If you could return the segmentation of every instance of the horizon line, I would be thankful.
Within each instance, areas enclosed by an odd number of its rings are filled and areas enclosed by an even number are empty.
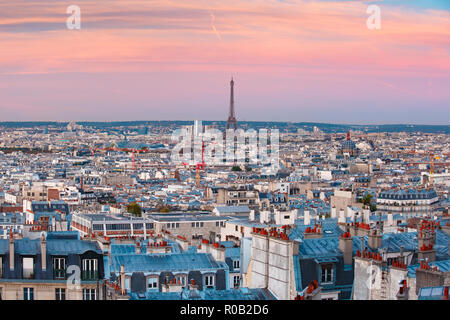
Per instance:
[[[32,123],[37,122],[60,123],[68,123],[72,122],[76,123],[83,122],[101,123],[128,122],[192,122],[196,121],[219,122],[225,122],[226,124],[227,120],[201,120],[197,119],[191,120],[171,120],[163,119],[161,120],[0,120],[0,124],[9,123]],[[388,125],[419,126],[445,126],[450,127],[450,124],[433,124],[419,123],[421,124],[413,123],[377,123],[373,124],[361,123],[353,123],[355,124],[347,123],[321,122],[317,121],[292,121],[270,120],[240,120],[239,122],[249,123],[254,122],[263,122],[280,123],[303,124],[301,123],[312,124],[338,125],[347,126],[384,126]]]

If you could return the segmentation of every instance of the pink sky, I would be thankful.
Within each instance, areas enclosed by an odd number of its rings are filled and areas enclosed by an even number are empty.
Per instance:
[[[227,116],[229,81],[233,75],[236,83],[236,111],[238,119],[247,120],[311,121],[349,123],[433,123],[448,124],[450,105],[450,15],[449,10],[421,9],[380,3],[382,30],[369,30],[366,26],[368,4],[360,1],[274,1],[268,0],[238,1],[203,1],[183,0],[129,1],[81,0],[77,2],[16,0],[12,2],[0,1],[0,108],[4,120],[225,120]],[[81,30],[67,30],[66,25],[68,4],[77,4],[81,9]]]

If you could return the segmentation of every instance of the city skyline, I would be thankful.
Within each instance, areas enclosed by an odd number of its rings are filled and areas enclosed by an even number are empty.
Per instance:
[[[232,75],[236,83],[235,109],[237,121],[278,121],[335,123],[344,124],[448,124],[450,93],[450,29],[449,4],[444,1],[252,1],[230,1],[225,4],[218,1],[186,1],[181,4],[161,0],[151,2],[139,1],[132,5],[121,0],[106,5],[92,1],[81,1],[81,30],[66,29],[66,5],[43,0],[36,7],[28,1],[18,1],[13,4],[2,2],[0,44],[4,49],[0,54],[0,109],[3,121],[74,121],[195,120],[227,121],[229,101],[229,81]],[[381,30],[369,30],[366,25],[368,4],[377,4],[381,9]]]

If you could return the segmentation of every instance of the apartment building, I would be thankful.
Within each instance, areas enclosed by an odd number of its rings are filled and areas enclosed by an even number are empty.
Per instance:
[[[28,238],[15,239],[11,232],[10,239],[0,240],[0,298],[6,300],[94,300],[103,299],[103,255],[97,242],[80,240],[77,233],[43,233],[39,239],[32,240]]]
[[[396,213],[412,213],[431,214],[439,205],[439,199],[438,195],[434,189],[390,189],[388,190],[383,190],[378,193],[376,203],[377,207],[377,211]]]

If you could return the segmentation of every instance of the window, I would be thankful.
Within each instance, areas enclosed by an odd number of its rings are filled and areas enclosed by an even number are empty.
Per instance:
[[[24,300],[34,300],[34,288],[23,288]]]
[[[83,300],[96,300],[96,289],[83,289]]]
[[[26,279],[33,279],[34,277],[34,259],[31,257],[24,257],[23,260],[23,278]]]
[[[66,275],[65,272],[66,274],[65,258],[55,258],[53,259],[54,277],[56,279],[65,279]]]
[[[147,285],[148,283],[147,288],[150,290],[159,288],[158,287],[158,278],[154,277],[149,277],[151,278],[148,278],[147,283]]]
[[[98,268],[97,259],[83,259],[82,262],[82,269],[83,267],[82,276],[82,280],[97,280],[98,276]]]
[[[233,279],[233,285],[235,288],[240,286],[240,276],[234,276]]]
[[[0,278],[2,278],[3,266],[3,261],[1,256],[0,258]]]
[[[205,286],[208,288],[213,288],[214,286],[214,275],[207,275],[209,276],[205,276]]]
[[[61,301],[62,300],[66,300],[66,292],[64,288],[56,288],[55,291],[55,300]]]
[[[321,266],[321,283],[332,283],[333,281],[333,265],[331,264],[324,264],[322,265]]]
[[[238,260],[234,260],[233,263],[233,268],[235,269],[239,269],[240,267],[240,261]]]

